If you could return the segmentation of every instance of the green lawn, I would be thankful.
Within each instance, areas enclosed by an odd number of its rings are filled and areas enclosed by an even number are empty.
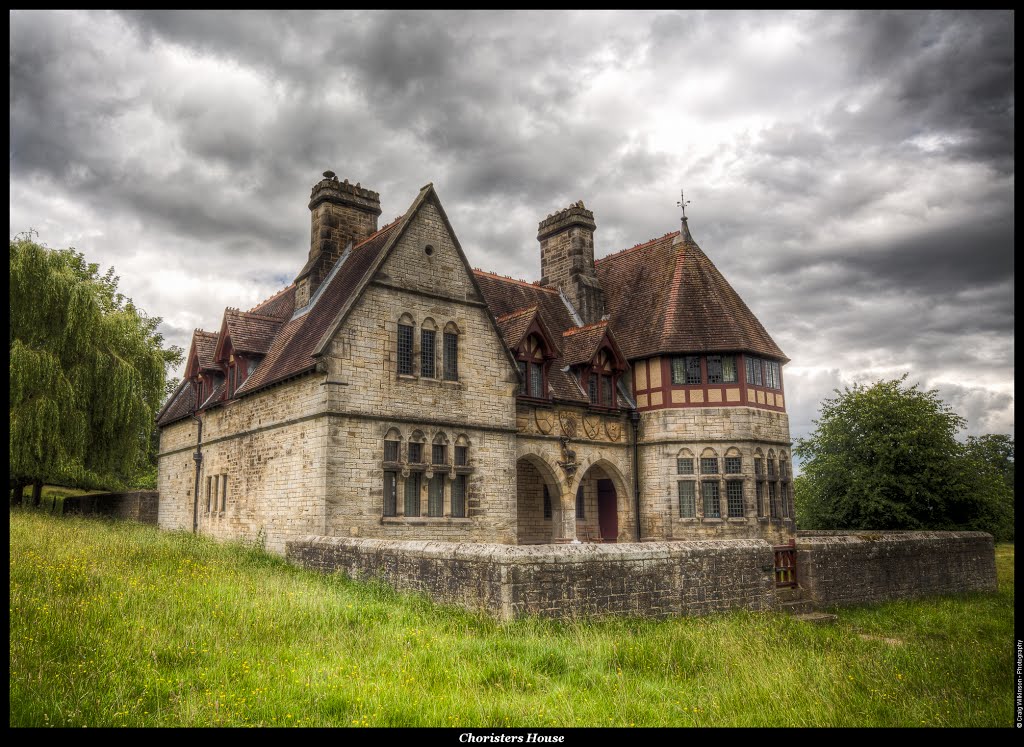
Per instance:
[[[529,619],[504,624],[388,590],[297,569],[262,552],[128,523],[59,517],[24,510],[10,512],[10,725],[15,726],[196,726],[219,725],[414,726],[1010,726],[1013,719],[1013,545],[998,547],[999,593],[841,610],[837,625],[813,626],[776,613],[746,613],[656,621],[625,619],[563,624]]]

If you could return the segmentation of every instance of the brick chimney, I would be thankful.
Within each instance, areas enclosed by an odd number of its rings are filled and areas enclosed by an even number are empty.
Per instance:
[[[340,182],[333,171],[325,171],[322,180],[312,187],[311,198],[308,206],[311,212],[311,244],[307,262],[296,278],[296,308],[306,305],[349,243],[357,244],[377,231],[377,219],[381,212],[378,193],[362,188],[360,184],[351,185],[347,180]]]
[[[596,226],[592,212],[585,208],[583,202],[579,202],[548,217],[539,223],[537,238],[540,242],[542,278],[539,285],[558,287],[570,301],[586,324],[598,321],[605,315],[603,292],[595,271],[593,234]]]

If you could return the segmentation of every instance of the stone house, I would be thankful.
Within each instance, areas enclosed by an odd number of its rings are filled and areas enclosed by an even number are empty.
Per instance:
[[[307,260],[291,285],[247,311],[227,308],[216,332],[194,331],[183,381],[159,414],[159,525],[227,538],[265,537],[268,549],[282,554],[288,541],[309,535],[516,544],[743,538],[784,542],[794,535],[789,430],[783,387],[784,354],[691,236],[684,216],[680,230],[595,260],[595,216],[579,201],[539,223],[541,280],[530,283],[472,269],[432,185],[424,186],[403,216],[378,229],[379,194],[325,172],[311,193],[311,244]]]

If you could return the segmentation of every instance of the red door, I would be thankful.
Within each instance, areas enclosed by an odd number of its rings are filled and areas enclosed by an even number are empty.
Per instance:
[[[603,479],[597,481],[598,495],[599,528],[602,539],[607,542],[616,542],[618,534],[617,503],[615,489],[611,480]]]

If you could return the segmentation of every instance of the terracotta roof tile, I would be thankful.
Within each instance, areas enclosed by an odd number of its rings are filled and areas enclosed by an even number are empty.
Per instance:
[[[694,241],[680,241],[678,231],[601,259],[594,264],[604,291],[606,310],[613,330],[624,354],[629,360],[666,353],[747,351],[784,361],[788,359],[735,291]]]
[[[292,314],[294,310],[294,303],[296,287],[293,283],[267,299],[261,302],[248,311],[251,313],[258,313],[265,316],[275,317],[283,320],[289,318]]]
[[[539,306],[535,305],[495,318],[498,326],[502,333],[506,345],[513,350],[518,347],[537,314]]]
[[[608,327],[607,321],[602,321],[581,327],[574,327],[563,332],[562,339],[562,360],[565,365],[578,365],[591,361],[597,352],[598,347],[606,335]]]
[[[553,337],[556,345],[561,344],[563,332],[576,326],[558,291],[552,288],[541,286],[475,269],[474,274],[489,307],[499,321],[499,325],[506,340],[511,336],[505,331],[513,325],[523,324],[522,319],[526,319],[522,332],[531,324],[535,314],[529,312],[534,308],[542,323]],[[561,370],[568,365],[564,360],[564,350],[553,360],[548,370],[548,381],[552,394],[556,399],[584,404],[589,402],[589,397],[582,391],[573,373]],[[510,347],[522,340],[521,333],[519,339]]]
[[[193,340],[193,344],[196,350],[199,360],[200,369],[212,369],[219,368],[215,360],[215,353],[219,335],[216,333],[212,333],[197,329],[194,331]]]
[[[195,405],[195,390],[187,380],[181,382],[177,390],[173,393],[168,402],[158,415],[157,424],[163,426],[189,416]]]
[[[267,351],[266,356],[236,393],[240,395],[252,392],[315,367],[314,350],[335,317],[379,255],[396,227],[400,224],[400,220],[386,226],[353,248],[309,311],[285,321],[280,327]]]
[[[236,309],[226,309],[225,320],[233,349],[240,352],[249,353],[265,354],[269,349],[274,338],[283,323],[283,319],[250,312],[242,312]]]

